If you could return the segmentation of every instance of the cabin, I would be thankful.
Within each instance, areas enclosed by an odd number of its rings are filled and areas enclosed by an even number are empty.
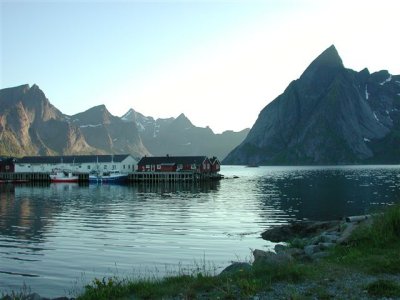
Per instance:
[[[211,170],[212,173],[218,173],[220,171],[221,165],[221,164],[217,157],[213,156],[215,157],[210,158]]]
[[[93,171],[118,171],[122,173],[130,173],[136,171],[137,160],[128,154],[120,154],[116,155],[82,155],[60,156],[28,156],[18,159],[15,164],[15,173],[20,173],[28,172],[35,173],[49,173],[56,169],[67,170],[76,173],[89,173]]]
[[[206,156],[168,156],[156,157],[150,157],[144,156],[138,163],[138,172],[182,172],[205,173],[211,173],[219,171],[219,166],[217,171],[213,171],[212,166],[210,159]],[[217,168],[213,169],[217,170]]]
[[[0,157],[0,173],[10,173],[14,172],[15,158],[9,157]]]

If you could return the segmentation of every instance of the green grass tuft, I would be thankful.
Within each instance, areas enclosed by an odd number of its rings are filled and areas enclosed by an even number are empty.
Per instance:
[[[397,283],[393,281],[387,280],[378,280],[376,281],[371,283],[366,287],[366,291],[367,289],[369,295],[377,297],[400,297],[400,285]]]
[[[400,273],[400,258],[398,254],[400,247],[400,204],[396,204],[388,208],[384,213],[374,216],[372,225],[361,226],[352,234],[350,244],[346,246],[339,246],[334,249],[333,254],[330,259],[336,262],[353,267],[357,267],[363,271],[374,273]]]

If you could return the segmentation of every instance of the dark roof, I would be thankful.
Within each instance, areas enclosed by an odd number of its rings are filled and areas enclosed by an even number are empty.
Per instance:
[[[17,163],[28,163],[45,164],[68,163],[70,164],[75,163],[90,163],[92,162],[107,163],[112,161],[117,162],[121,162],[129,156],[129,154],[120,154],[116,155],[89,155],[55,156],[26,156],[20,159],[18,159]]]
[[[220,162],[217,157],[213,157],[209,159],[211,164],[212,164],[212,165],[216,163],[220,164]]]
[[[161,164],[184,164],[182,165],[194,164],[199,165],[203,163],[207,158],[207,156],[170,156],[154,157],[150,157],[144,156],[138,163],[138,165],[142,165]]]
[[[15,158],[9,157],[0,157],[0,164],[2,165],[13,164],[15,160]]]

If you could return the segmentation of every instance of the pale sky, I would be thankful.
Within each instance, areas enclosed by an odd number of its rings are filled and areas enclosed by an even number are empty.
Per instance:
[[[393,74],[400,74],[400,58],[399,24],[400,0],[363,1],[351,0],[328,0],[202,1],[144,1],[78,0],[62,1],[50,0],[36,1],[0,0],[0,67],[0,88],[36,83],[57,108],[69,115],[84,111],[96,105],[105,104],[112,115],[121,116],[131,108],[145,115],[157,118],[176,117],[182,112],[197,126],[209,126],[216,132],[227,130],[241,130],[254,124],[260,111],[286,88],[291,81],[297,79],[314,58],[331,45],[335,45],[346,67],[358,71],[366,67],[372,72],[384,69]]]

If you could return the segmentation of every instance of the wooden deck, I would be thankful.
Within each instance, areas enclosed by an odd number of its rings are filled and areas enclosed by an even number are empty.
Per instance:
[[[0,173],[0,182],[50,182],[50,173],[34,173],[30,172],[18,173],[13,173],[9,172],[11,173]],[[79,182],[88,182],[89,177],[89,173],[78,173]]]
[[[176,181],[188,182],[192,181],[196,181],[217,180],[222,178],[219,174],[207,174],[191,172],[135,172],[130,174],[129,173],[128,181],[135,182],[163,182],[167,181],[171,182]]]
[[[220,174],[207,174],[191,172],[135,172],[129,174],[128,178],[128,182],[183,182],[206,181],[218,180],[222,178]],[[50,182],[50,173],[33,173],[29,172],[21,173],[13,173],[0,173],[0,182]],[[89,181],[89,173],[78,173],[80,183],[85,183]]]

